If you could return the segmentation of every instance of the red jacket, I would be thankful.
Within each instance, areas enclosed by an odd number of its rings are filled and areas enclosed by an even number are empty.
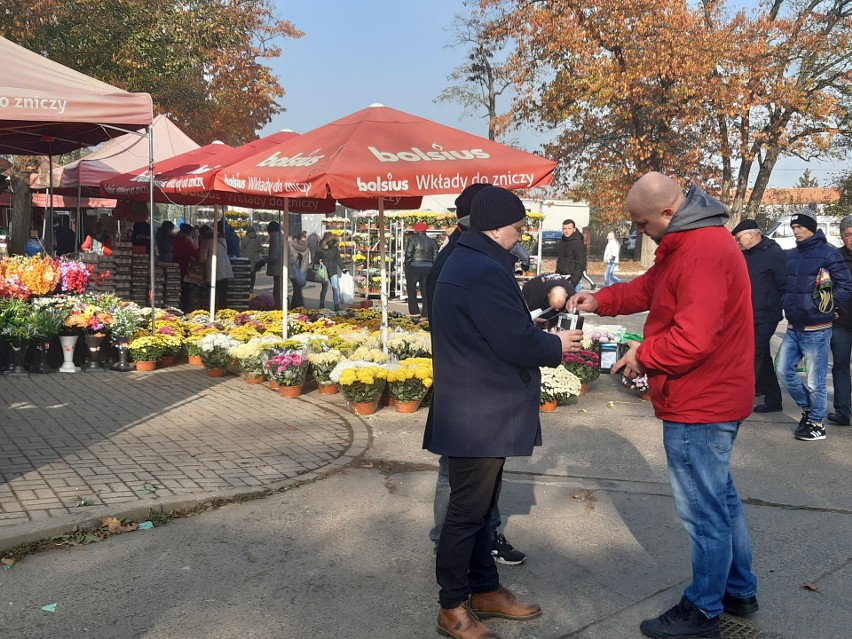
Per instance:
[[[681,423],[712,423],[743,420],[751,413],[754,395],[754,340],[750,282],[744,258],[731,234],[725,227],[712,226],[665,234],[655,254],[655,265],[642,276],[628,283],[607,287],[595,295],[599,303],[598,314],[608,316],[649,311],[644,330],[644,340],[637,353],[638,360],[648,373],[652,402],[658,419]]]

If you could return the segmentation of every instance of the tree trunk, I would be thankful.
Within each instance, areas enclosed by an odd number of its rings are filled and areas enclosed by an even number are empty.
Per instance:
[[[766,155],[760,163],[759,171],[750,195],[746,210],[747,217],[754,218],[757,214],[770,178],[772,172],[780,154],[780,150],[778,146],[772,146],[767,149]]]
[[[637,233],[637,245],[640,245],[640,261],[641,265],[647,268],[651,267],[654,262],[654,258],[657,245],[652,239],[645,235]]]
[[[13,175],[10,179],[14,191],[12,201],[13,209],[10,224],[10,230],[8,248],[9,255],[24,255],[25,241],[29,238],[32,221],[32,201],[31,194],[27,180]]]

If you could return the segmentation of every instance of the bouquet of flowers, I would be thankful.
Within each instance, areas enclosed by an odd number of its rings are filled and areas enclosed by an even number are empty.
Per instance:
[[[367,364],[363,366],[346,368],[340,374],[339,381],[341,392],[350,403],[374,403],[378,401],[384,389],[388,372],[384,367]]]
[[[572,396],[579,396],[581,388],[581,382],[579,378],[568,370],[563,366],[558,366],[554,368],[546,367],[540,367],[541,375],[541,383],[540,402],[543,403],[551,401],[561,401]]]
[[[562,362],[563,367],[580,379],[581,383],[586,383],[596,380],[600,375],[600,358],[598,354],[593,351],[582,349],[573,353],[563,353]]]
[[[131,355],[135,361],[156,361],[164,354],[164,344],[161,336],[151,335],[147,335],[135,339],[130,342],[128,346]]]
[[[66,259],[60,259],[58,263],[60,274],[61,291],[83,293],[87,287],[94,271],[94,266],[89,264]]]
[[[104,336],[113,320],[112,315],[102,308],[96,305],[83,302],[78,309],[74,310],[65,320],[64,325],[70,328],[80,328],[85,335]]]
[[[34,311],[26,301],[15,298],[11,298],[0,301],[0,334],[12,340],[28,340],[36,335],[36,323]]]
[[[47,340],[60,333],[67,315],[66,311],[58,307],[46,305],[40,308],[33,308],[34,337],[42,338]]]
[[[304,382],[309,363],[309,359],[305,356],[299,353],[292,352],[277,355],[267,360],[266,365],[269,374],[280,386],[301,386]]]
[[[230,349],[230,355],[239,361],[242,372],[251,375],[262,375],[264,372],[264,362],[261,357],[262,352],[280,343],[280,339],[274,336],[268,337],[259,337],[253,338],[245,343],[240,343]]]
[[[332,384],[330,376],[332,371],[343,358],[342,353],[338,350],[332,349],[326,352],[310,353],[309,358],[314,378],[319,384]]]
[[[410,402],[422,400],[433,383],[432,370],[432,360],[428,358],[410,358],[400,362],[400,367],[387,372],[387,382],[390,395],[399,402]]]
[[[637,390],[641,393],[645,393],[649,392],[649,384],[647,374],[637,377],[632,380],[622,376],[622,384],[631,389]]]
[[[222,333],[214,333],[203,336],[198,342],[199,353],[205,368],[226,368],[230,363],[232,359],[229,350],[240,343],[226,334]]]
[[[120,307],[113,311],[113,320],[110,328],[113,337],[122,338],[131,338],[140,328],[138,316],[131,307]]]

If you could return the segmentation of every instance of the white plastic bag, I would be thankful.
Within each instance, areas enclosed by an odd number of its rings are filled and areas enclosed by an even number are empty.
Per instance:
[[[341,303],[346,304],[351,304],[354,300],[355,288],[354,279],[350,273],[344,270],[343,274],[339,277],[339,295]]]

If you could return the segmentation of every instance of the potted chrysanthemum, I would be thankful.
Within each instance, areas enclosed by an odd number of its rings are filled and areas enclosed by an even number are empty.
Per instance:
[[[335,367],[343,358],[342,353],[336,349],[332,349],[325,352],[310,353],[309,357],[312,374],[318,385],[319,394],[335,394],[339,392],[339,386],[331,380],[330,374]]]
[[[204,365],[208,375],[212,377],[220,377],[224,376],[225,370],[232,360],[229,350],[239,343],[228,335],[223,333],[215,333],[206,335],[199,340],[198,345],[200,354]]]
[[[410,358],[400,361],[400,367],[387,371],[387,383],[390,396],[394,399],[397,412],[415,412],[431,386],[433,381],[432,374],[432,360],[428,358]]]
[[[579,378],[561,365],[554,368],[541,367],[540,408],[541,412],[549,412],[555,410],[559,402],[574,396],[579,396],[581,389],[581,382]]]
[[[364,415],[373,413],[377,409],[378,401],[386,385],[387,371],[384,367],[371,362],[361,361],[340,362],[349,366],[341,369],[337,377],[334,375],[340,365],[336,367],[331,377],[334,381],[335,376],[342,392],[355,413]]]
[[[265,378],[264,376],[265,362],[261,356],[263,351],[280,342],[280,338],[274,336],[256,337],[251,339],[245,343],[240,343],[230,349],[230,353],[232,357],[238,360],[242,372],[247,382],[251,384],[258,384],[263,382]]]
[[[581,380],[582,388],[581,392],[586,392],[587,384],[592,381],[596,380],[600,375],[600,356],[593,351],[582,349],[575,352],[563,353],[562,366]]]
[[[278,383],[281,395],[285,397],[298,397],[301,393],[309,363],[309,359],[304,353],[288,351],[271,357],[266,362],[267,371],[274,380]]]
[[[135,362],[137,371],[151,371],[155,369],[157,362],[164,350],[164,345],[160,336],[156,335],[146,335],[132,340],[128,346],[129,351]]]

